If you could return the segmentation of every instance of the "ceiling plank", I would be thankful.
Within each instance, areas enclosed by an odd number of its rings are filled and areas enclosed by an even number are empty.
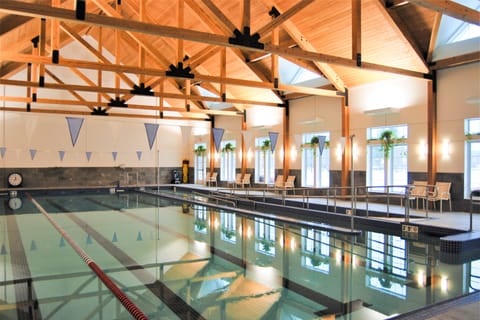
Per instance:
[[[336,64],[356,68],[356,61],[350,59],[328,55],[296,48],[281,48],[277,46],[266,44],[264,49],[251,48],[230,43],[227,36],[191,30],[140,22],[132,20],[109,17],[102,15],[86,13],[85,20],[77,20],[75,16],[75,11],[61,8],[53,8],[49,6],[36,5],[10,0],[2,0],[0,3],[0,11],[12,14],[23,15],[38,17],[47,17],[57,19],[113,28],[129,31],[187,40],[221,46],[235,47],[255,51],[263,51],[281,55],[286,55],[302,59],[314,61],[318,63]],[[424,73],[416,71],[398,68],[371,63],[362,63],[361,69],[376,71],[393,73],[413,77],[424,77]],[[301,46],[305,46],[305,41],[300,41]],[[322,67],[324,74],[328,75]]]
[[[441,13],[463,21],[476,25],[480,25],[480,12],[452,1],[446,0],[438,1],[440,0],[409,0],[409,2]]]
[[[313,2],[315,0],[301,0],[301,1],[283,13],[281,13],[278,17],[274,18],[271,22],[265,25],[256,31],[256,33],[260,34],[261,38],[265,37],[269,32],[283,24],[286,21]]]
[[[375,1],[375,3],[387,22],[388,22],[398,37],[400,39],[407,44],[407,46],[411,48],[415,53],[419,60],[422,64],[423,68],[422,72],[428,73],[428,67],[426,63],[425,58],[414,39],[414,37],[410,35],[408,29],[400,18],[394,19],[391,15],[393,11],[388,11],[384,5],[382,0]]]

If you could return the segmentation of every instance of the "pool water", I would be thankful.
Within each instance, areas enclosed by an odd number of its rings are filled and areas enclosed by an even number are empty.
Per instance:
[[[359,234],[339,233],[324,227],[301,223],[288,223],[269,217],[248,215],[223,208],[210,207],[197,203],[181,202],[141,193],[93,193],[32,195],[40,205],[96,263],[149,319],[320,319],[384,319],[469,293],[480,289],[480,260],[444,258],[439,251],[439,239],[427,237],[417,240],[406,239],[398,235],[364,230]],[[132,319],[131,315],[90,269],[60,233],[28,198],[21,195],[21,205],[9,206],[9,198],[2,198],[5,204],[0,210],[0,319]]]

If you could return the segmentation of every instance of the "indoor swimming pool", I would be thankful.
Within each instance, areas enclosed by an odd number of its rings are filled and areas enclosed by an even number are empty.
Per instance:
[[[205,205],[200,202],[174,200],[142,192],[111,193],[108,189],[78,192],[21,193],[15,197],[3,196],[0,211],[0,319],[132,319],[132,314],[88,263],[94,263],[147,319],[384,319],[480,290],[480,261],[441,255],[438,238],[424,235],[415,239],[407,239],[401,235],[367,230],[344,231],[319,224],[278,220],[272,215],[257,215],[224,207]]]

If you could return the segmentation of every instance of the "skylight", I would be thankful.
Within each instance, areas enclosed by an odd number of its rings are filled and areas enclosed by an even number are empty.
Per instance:
[[[480,26],[457,19],[444,14],[442,17],[435,48],[433,55],[433,61],[439,60],[451,57],[478,51],[480,50]],[[456,0],[456,2],[462,5],[478,11],[480,10],[480,1],[476,0]]]
[[[329,81],[323,77],[302,67],[298,66],[298,65],[280,57],[279,60],[279,74],[281,83],[295,85],[311,87],[319,87],[325,85],[329,83]]]
[[[443,15],[441,23],[437,42],[437,46],[454,43],[466,40],[475,38],[480,37],[480,26],[474,25],[452,17],[445,15]],[[460,4],[475,10],[480,10],[480,2],[477,0],[456,0],[456,2]]]

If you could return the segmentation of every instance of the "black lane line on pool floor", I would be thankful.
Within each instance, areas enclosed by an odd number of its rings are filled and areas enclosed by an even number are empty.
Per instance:
[[[327,308],[319,313],[324,314],[337,314],[344,315],[350,312],[358,309],[361,302],[358,300],[347,302],[342,302],[316,291],[288,279],[282,276],[282,280],[286,288],[292,291],[326,307]],[[145,224],[152,226],[152,222],[122,208],[107,204],[92,198],[86,198],[87,200],[111,210],[119,211],[119,212]],[[210,246],[210,252],[215,255],[220,257],[240,267],[245,268],[245,261],[226,252]],[[164,228],[156,223],[155,227],[164,229],[165,232],[174,233],[176,237],[178,235],[170,229]],[[186,238],[183,234],[177,234],[180,236]]]
[[[37,296],[31,278],[31,273],[20,233],[15,214],[7,214],[6,216],[11,261],[13,277],[15,279],[25,279],[21,282],[14,282],[14,287],[18,320],[42,319],[41,314],[38,304]]]
[[[133,270],[130,270],[131,273],[180,318],[187,320],[206,320],[203,316],[190,306],[184,300],[171,290],[163,283],[155,278],[150,272],[143,267],[125,252],[112,244],[110,240],[106,238],[87,223],[73,214],[72,211],[49,199],[47,201],[53,206],[66,213],[66,216],[74,222],[87,233],[92,236],[93,239],[115,258],[127,269],[131,266],[136,266],[137,268]]]

